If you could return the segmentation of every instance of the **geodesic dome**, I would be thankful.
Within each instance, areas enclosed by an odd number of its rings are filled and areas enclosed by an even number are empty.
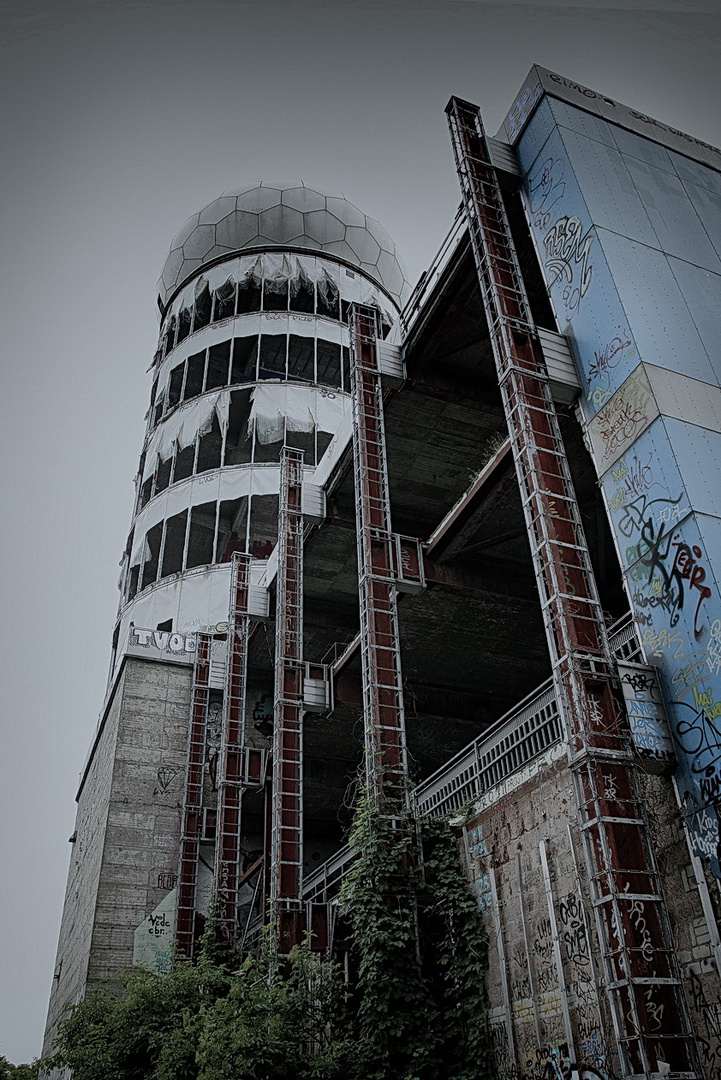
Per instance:
[[[189,219],[174,239],[158,285],[160,303],[163,310],[175,289],[206,264],[235,252],[270,247],[290,247],[332,255],[358,267],[386,291],[400,308],[408,294],[408,284],[395,245],[383,227],[341,196],[327,196],[297,181],[276,182],[264,181],[257,185],[237,192],[225,193]]]

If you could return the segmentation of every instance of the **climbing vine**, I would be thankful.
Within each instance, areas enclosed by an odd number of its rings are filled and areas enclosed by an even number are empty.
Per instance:
[[[357,971],[355,983],[357,1044],[368,1078],[394,1077],[423,1080],[478,1080],[488,1075],[489,1041],[485,979],[487,967],[487,940],[479,909],[461,867],[455,838],[448,824],[440,820],[384,817],[364,798],[360,798],[350,839],[356,857],[341,892],[341,908],[349,922]]]
[[[219,952],[210,918],[197,966],[179,958],[164,976],[138,968],[120,975],[116,986],[94,992],[73,1009],[61,1028],[55,1055],[45,1066],[72,1069],[74,1080],[246,1080],[484,1080],[488,1076],[489,1044],[485,982],[487,951],[482,918],[459,862],[456,838],[446,822],[384,817],[365,799],[360,799],[350,836],[355,861],[341,891],[336,941],[346,935],[351,941],[347,981],[338,966],[303,946],[293,951],[289,965],[281,968],[266,948],[243,960]]]

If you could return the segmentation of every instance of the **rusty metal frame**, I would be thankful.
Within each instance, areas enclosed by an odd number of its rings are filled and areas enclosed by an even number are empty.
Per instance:
[[[697,1064],[665,907],[644,817],[625,719],[613,693],[614,666],[539,338],[530,310],[498,182],[477,106],[454,97],[446,107],[454,153],[509,433],[540,597],[558,702],[564,713],[569,757],[593,890],[597,927],[602,944],[606,984],[624,1075],[646,1076],[657,1070],[658,1060],[670,1062],[675,1075],[695,1075]]]

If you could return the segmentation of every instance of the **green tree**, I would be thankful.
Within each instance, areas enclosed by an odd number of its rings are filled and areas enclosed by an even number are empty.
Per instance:
[[[356,858],[341,892],[339,920],[352,939],[350,982],[346,985],[337,966],[304,946],[294,949],[288,964],[279,965],[266,949],[240,962],[218,953],[212,918],[196,966],[178,958],[167,975],[136,968],[120,975],[116,984],[93,992],[73,1009],[60,1028],[55,1054],[44,1066],[71,1068],[75,1080],[482,1080],[487,1076],[488,1029],[485,985],[486,939],[478,907],[460,866],[456,839],[444,822],[389,821],[362,800],[350,835]],[[35,1080],[36,1074],[21,1076],[21,1080]]]

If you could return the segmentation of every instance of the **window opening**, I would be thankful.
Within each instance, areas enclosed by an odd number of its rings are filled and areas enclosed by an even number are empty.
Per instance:
[[[171,371],[168,389],[168,409],[172,408],[180,402],[185,366],[181,363]]]
[[[288,377],[314,382],[314,339],[291,334],[289,340],[288,365]]]
[[[187,558],[186,563],[187,568],[191,568],[212,563],[215,529],[216,505],[213,501],[192,507],[191,511]]]
[[[201,290],[196,294],[195,301],[193,323],[193,331],[197,330],[206,326],[210,323],[211,319],[212,303],[210,291],[207,282],[204,282]]]
[[[163,523],[159,522],[150,529],[146,535],[145,541],[146,545],[145,560],[143,568],[141,589],[145,588],[156,580],[157,575],[162,534]]]
[[[142,484],[140,490],[138,506],[138,511],[142,509],[148,502],[151,496],[153,481],[153,476],[151,473]]]
[[[156,629],[159,632],[172,632],[173,626],[173,620],[169,619],[157,624]]]
[[[278,495],[253,495],[249,512],[250,524],[250,538],[249,551],[257,557],[268,558],[277,540],[278,520]]]
[[[256,335],[252,337],[238,337],[234,339],[231,378],[231,383],[236,384],[256,380],[256,372],[258,348],[258,339]]]
[[[192,315],[192,308],[187,307],[180,310],[178,321],[178,328],[176,345],[187,337],[191,331]]]
[[[202,393],[203,384],[205,369],[206,355],[205,350],[188,357],[185,384],[183,396],[183,401],[197,396]]]
[[[134,598],[137,593],[139,580],[140,566],[141,565],[137,564],[130,568],[128,580],[127,599],[128,602]]]
[[[332,433],[324,432],[319,429],[317,431],[317,462],[319,462],[325,453],[333,437]]]
[[[288,282],[287,278],[278,277],[280,278],[265,278],[264,283],[263,308],[266,311],[284,311],[288,310]]]
[[[153,405],[154,407],[157,392],[158,384],[158,376],[157,372],[153,380],[151,391],[150,402],[149,406],[152,411]]]
[[[196,445],[194,441],[190,446],[178,450],[176,454],[173,476],[173,483],[183,480],[192,475],[194,470]]]
[[[161,578],[180,572],[182,567],[188,511],[184,510],[180,513],[169,518],[166,522],[161,574]]]
[[[246,535],[247,497],[244,496],[234,500],[221,501],[219,505],[217,537],[215,562],[229,562],[234,551],[246,551]]]
[[[303,450],[305,454],[304,460],[304,464],[309,465],[315,465],[315,429],[308,432],[304,431],[292,431],[286,429],[285,438],[285,445]]]
[[[231,349],[231,339],[219,344],[214,345],[209,348],[205,388],[206,391],[226,386],[228,384]]]
[[[340,320],[340,307],[338,286],[328,274],[324,269],[317,283],[317,314],[323,316],[336,320]]]
[[[340,365],[341,357],[339,344],[318,339],[317,344],[317,381],[322,384],[334,386],[340,388],[341,384],[341,370]]]
[[[155,481],[154,495],[166,489],[169,485],[173,461],[172,462],[172,455],[165,461],[158,460],[155,477]]]
[[[153,419],[153,427],[157,426],[161,419],[164,411],[165,403],[165,391],[155,407],[155,411]]]
[[[259,375],[260,379],[284,377],[286,370],[287,336],[283,335],[261,335],[260,342],[260,364]]]
[[[163,340],[163,354],[166,355],[172,350],[175,344],[176,326],[176,321],[175,316],[171,316],[168,322],[166,331]]]
[[[214,293],[214,307],[213,320],[217,321],[232,317],[235,313],[236,295],[236,281],[231,277],[224,283],[217,288]]]
[[[290,279],[290,296],[289,307],[291,311],[308,314],[313,314],[315,309],[315,287],[303,267],[299,265],[299,274]]]
[[[198,473],[219,468],[221,463],[222,435],[217,416],[214,412],[211,429],[207,433],[201,436],[199,441],[196,471]]]
[[[251,403],[248,390],[231,392],[227,430],[226,437],[224,465],[234,465],[247,463],[251,461],[252,441],[248,433],[248,425]]]
[[[351,388],[350,373],[350,351],[348,347],[344,346],[342,348],[342,370],[343,388],[346,392],[350,392]]]
[[[261,307],[261,283],[262,265],[259,257],[255,263],[253,268],[249,270],[244,279],[239,282],[238,290],[237,313],[241,314],[259,311]]]
[[[261,440],[258,436],[256,419],[254,450],[254,454],[253,461],[259,463],[278,462],[280,457],[280,452],[284,441],[285,421],[284,419],[280,429],[270,441]]]

